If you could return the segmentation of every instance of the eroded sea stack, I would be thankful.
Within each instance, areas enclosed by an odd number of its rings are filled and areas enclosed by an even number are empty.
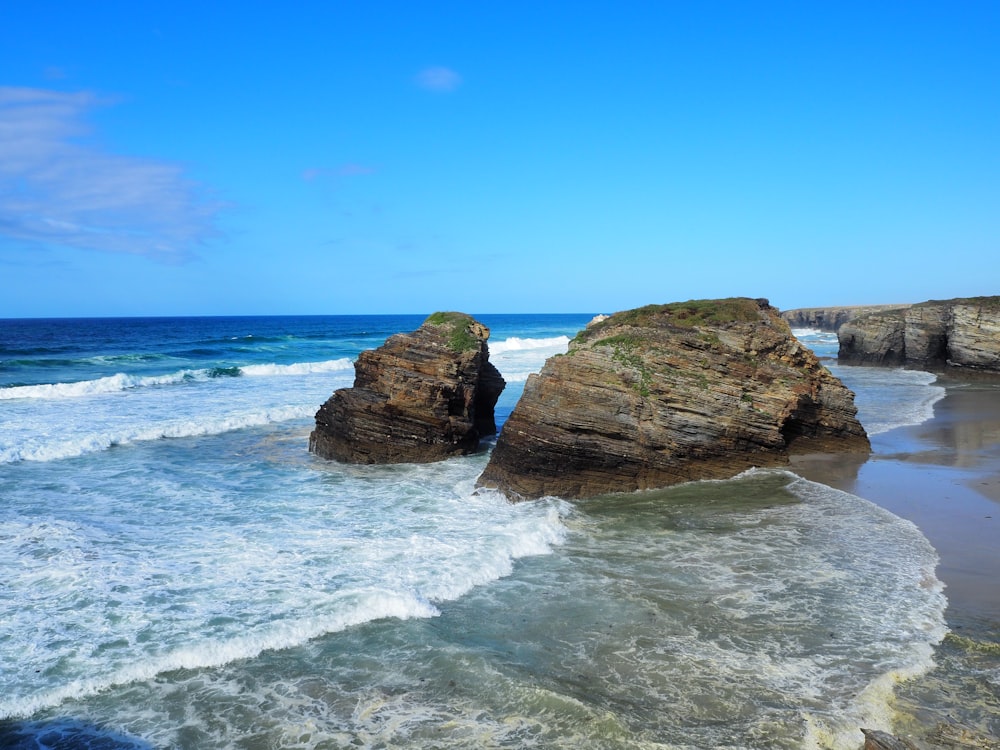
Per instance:
[[[476,451],[481,437],[495,434],[494,406],[506,383],[496,368],[490,363],[487,342],[490,329],[463,313],[448,312],[431,314],[415,332],[392,335],[381,347],[361,353],[355,365],[356,375],[354,387],[337,390],[316,414],[316,426],[309,439],[309,450],[322,457],[352,463],[426,463]]]
[[[819,363],[815,355],[795,339],[788,326],[766,300],[739,298],[650,306],[616,314],[576,335],[566,354],[550,358],[539,373],[528,378],[524,393],[504,426],[490,460],[477,484],[498,489],[514,500],[549,495],[576,498],[659,487],[696,479],[727,478],[751,467],[782,465],[795,452],[871,450],[867,435],[857,419],[852,392]]]
[[[821,308],[801,308],[781,311],[781,317],[793,328],[809,328],[835,332],[839,330],[841,326],[857,317],[871,313],[909,307],[908,303],[891,305],[840,306]]]
[[[939,369],[947,366],[964,367],[988,371],[1000,371],[1000,296],[922,302],[904,309],[884,311],[860,316],[844,324],[838,331],[839,347],[838,361],[847,364],[905,366],[926,369]]]

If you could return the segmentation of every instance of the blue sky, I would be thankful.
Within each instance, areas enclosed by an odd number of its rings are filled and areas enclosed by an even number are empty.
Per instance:
[[[650,303],[739,295],[768,298],[778,307],[899,302],[1000,292],[1000,2],[840,2],[394,3],[372,2],[63,2],[8,0],[0,11],[0,317],[119,315],[425,313],[442,308],[473,312],[610,312]]]

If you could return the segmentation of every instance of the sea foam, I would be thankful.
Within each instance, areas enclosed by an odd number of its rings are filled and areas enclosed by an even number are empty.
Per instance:
[[[566,336],[558,336],[546,338],[528,338],[512,337],[489,344],[491,356],[513,351],[522,351],[549,348],[567,348],[570,339]]]
[[[140,388],[180,384],[195,381],[206,381],[222,376],[274,376],[305,375],[343,371],[353,367],[353,362],[346,358],[328,361],[297,363],[285,365],[270,364],[225,368],[186,369],[162,375],[139,376],[120,373],[96,379],[78,382],[45,384],[0,388],[0,400],[29,399],[70,399],[110,393]]]
[[[467,460],[411,468],[373,467],[329,485],[326,465],[313,475],[271,470],[268,452],[205,497],[198,464],[177,463],[160,475],[124,477],[112,470],[103,481],[91,475],[92,496],[78,521],[60,520],[58,506],[76,503],[54,477],[73,482],[73,471],[51,471],[43,489],[22,483],[10,502],[17,504],[44,499],[54,515],[0,520],[0,569],[10,572],[5,583],[13,598],[0,599],[0,619],[9,624],[12,637],[0,642],[0,659],[15,667],[0,674],[0,718],[26,717],[43,708],[179,669],[213,668],[272,650],[295,647],[322,635],[376,619],[434,617],[440,602],[456,599],[476,587],[510,574],[515,559],[550,553],[565,535],[558,502],[515,506],[492,494],[471,494],[474,469]]]
[[[934,405],[946,395],[946,389],[937,384],[937,376],[929,372],[894,368],[834,365],[829,369],[837,376],[856,394],[855,403],[858,409],[858,418],[871,436],[900,427],[920,424],[929,420],[934,416]]]
[[[76,457],[122,445],[165,438],[181,438],[214,435],[236,430],[309,417],[315,413],[315,406],[287,406],[212,417],[187,418],[175,419],[152,424],[135,423],[110,430],[85,432],[75,435],[64,435],[62,439],[40,438],[27,438],[14,445],[0,446],[0,464],[21,461],[50,461]]]
[[[508,383],[524,382],[530,374],[539,371],[548,357],[563,353],[567,350],[570,339],[566,336],[542,338],[526,338],[512,337],[490,344],[490,360],[498,369]]]

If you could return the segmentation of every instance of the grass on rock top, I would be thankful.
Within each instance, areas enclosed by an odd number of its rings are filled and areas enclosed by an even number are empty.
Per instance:
[[[453,351],[460,352],[470,351],[479,347],[481,342],[479,338],[471,332],[470,327],[475,321],[471,316],[458,312],[434,312],[423,323],[446,329],[445,333],[449,346]]]
[[[929,300],[911,305],[884,310],[878,310],[860,315],[854,319],[855,321],[867,319],[888,319],[901,320],[905,319],[910,311],[918,311],[924,309],[929,309],[951,307],[962,305],[977,306],[983,310],[992,311],[1000,309],[1000,296],[980,296],[978,297],[964,297],[942,300]]]
[[[761,310],[759,301],[747,298],[729,298],[717,300],[696,300],[658,305],[651,305],[616,313],[607,319],[580,332],[577,336],[577,341],[602,341],[601,332],[618,326],[654,327],[663,325],[686,328],[720,325],[735,322],[753,322],[761,319]]]

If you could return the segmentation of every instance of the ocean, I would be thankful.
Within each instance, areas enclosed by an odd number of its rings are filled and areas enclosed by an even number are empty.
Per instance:
[[[858,748],[861,726],[888,726],[899,680],[925,673],[948,628],[935,550],[915,526],[865,500],[780,470],[749,471],[736,478],[579,502],[551,498],[517,505],[473,487],[489,451],[428,465],[348,466],[318,459],[306,451],[314,413],[335,389],[353,384],[353,359],[391,334],[417,328],[422,315],[0,321],[0,747],[9,748],[568,748]],[[490,357],[508,382],[496,410],[499,423],[510,414],[528,375],[565,347],[592,315],[477,315],[491,330]],[[862,422],[872,434],[928,419],[943,391],[927,373],[829,365],[856,393]],[[835,336],[802,330],[797,334],[821,355],[835,354]]]

